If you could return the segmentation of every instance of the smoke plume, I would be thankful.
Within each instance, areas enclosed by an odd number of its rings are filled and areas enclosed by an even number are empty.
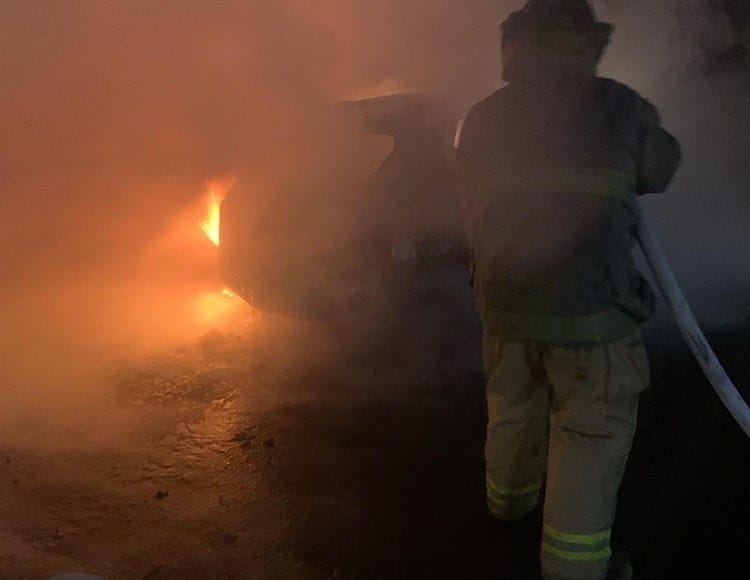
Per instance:
[[[5,0],[0,6],[0,174],[3,178],[0,193],[0,373],[3,377],[0,427],[53,417],[63,422],[81,418],[102,397],[95,373],[110,357],[142,352],[191,339],[217,324],[201,299],[218,290],[214,251],[195,228],[207,183],[230,178],[263,209],[301,176],[339,180],[337,191],[365,177],[384,157],[383,143],[371,138],[353,138],[333,121],[328,107],[340,100],[373,96],[394,90],[439,93],[460,112],[499,86],[498,23],[523,2],[482,0],[211,0],[118,1],[114,0]],[[742,157],[747,149],[747,70],[711,70],[706,54],[725,43],[729,28],[725,18],[707,10],[708,2],[667,0],[660,2],[603,0],[597,3],[601,16],[618,26],[603,72],[630,83],[662,108],[665,123],[683,142],[686,160],[671,193],[651,203],[682,276],[704,312],[721,322],[748,305],[748,232],[750,168]]]

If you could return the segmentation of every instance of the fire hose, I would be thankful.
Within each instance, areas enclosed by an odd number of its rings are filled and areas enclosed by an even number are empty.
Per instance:
[[[680,287],[662,246],[649,223],[640,200],[636,199],[633,208],[636,218],[638,240],[645,258],[649,265],[659,289],[670,309],[680,330],[688,345],[723,404],[746,434],[750,437],[750,408],[728,375],[706,338]]]

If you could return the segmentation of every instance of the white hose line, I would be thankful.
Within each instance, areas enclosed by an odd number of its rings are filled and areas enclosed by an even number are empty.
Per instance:
[[[652,271],[660,291],[670,308],[681,332],[719,397],[725,406],[745,433],[750,437],[750,409],[726,372],[702,331],[680,287],[663,249],[647,220],[640,198],[633,205],[637,221],[637,234],[642,251]]]

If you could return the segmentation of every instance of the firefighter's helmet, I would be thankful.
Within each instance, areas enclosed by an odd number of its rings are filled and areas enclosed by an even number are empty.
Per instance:
[[[535,52],[548,47],[548,54],[569,52],[575,53],[574,57],[588,66],[597,64],[608,44],[614,27],[610,24],[598,21],[595,11],[587,0],[529,0],[522,9],[512,13],[508,19],[501,24],[502,37],[504,50],[512,46],[519,52]]]
[[[574,30],[583,32],[606,31],[611,32],[612,26],[598,21],[595,11],[587,0],[529,0],[521,10],[513,13],[502,25],[503,32],[510,36],[526,33],[538,33],[551,30],[560,29]]]

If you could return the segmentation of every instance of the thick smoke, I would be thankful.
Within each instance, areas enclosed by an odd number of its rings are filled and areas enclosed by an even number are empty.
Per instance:
[[[257,0],[252,2],[203,0],[32,2],[7,0],[0,5],[0,133],[4,138],[0,160],[0,260],[4,274],[0,294],[0,343],[3,398],[0,426],[25,425],[26,432],[57,420],[68,424],[88,416],[107,396],[98,384],[98,370],[107,360],[191,340],[216,324],[212,294],[219,290],[215,252],[195,227],[207,181],[233,176],[262,212],[294,180],[354,179],[374,170],[384,153],[381,142],[347,147],[323,110],[340,99],[374,95],[381,87],[464,95],[467,101],[487,90],[494,80],[495,42],[490,25],[486,36],[474,31],[501,18],[501,9],[481,2],[316,2]]]
[[[750,314],[750,236],[750,168],[743,159],[750,143],[746,126],[750,117],[747,106],[750,89],[750,77],[747,63],[727,61],[719,57],[736,44],[737,36],[726,14],[715,8],[722,4],[701,0],[664,0],[660,2],[628,2],[611,0],[600,3],[600,15],[617,23],[614,42],[607,56],[603,73],[631,84],[659,107],[666,127],[678,137],[683,147],[683,163],[675,180],[666,195],[648,200],[648,208],[656,222],[676,271],[699,315],[708,326],[724,326],[744,322]]]
[[[216,291],[215,254],[194,227],[207,182],[232,177],[263,208],[300,176],[356,182],[376,167],[384,153],[382,143],[365,139],[348,142],[325,109],[337,101],[399,90],[440,93],[461,111],[499,85],[497,24],[522,1],[464,0],[280,0],[46,1],[5,0],[0,6],[0,151],[0,261],[4,275],[0,291],[0,370],[3,393],[0,426],[46,417],[53,409],[62,422],[80,416],[101,395],[95,381],[97,368],[110,358],[192,339],[215,323],[196,304],[196,297]],[[671,194],[653,202],[681,275],[690,281],[691,294],[716,318],[735,311],[732,300],[748,286],[747,238],[749,169],[742,156],[747,149],[746,119],[747,79],[733,70],[711,70],[704,55],[723,43],[729,25],[698,1],[626,2],[599,1],[600,14],[619,26],[604,72],[633,84],[662,108],[666,124],[684,141],[686,161]],[[730,303],[712,300],[723,292]]]

